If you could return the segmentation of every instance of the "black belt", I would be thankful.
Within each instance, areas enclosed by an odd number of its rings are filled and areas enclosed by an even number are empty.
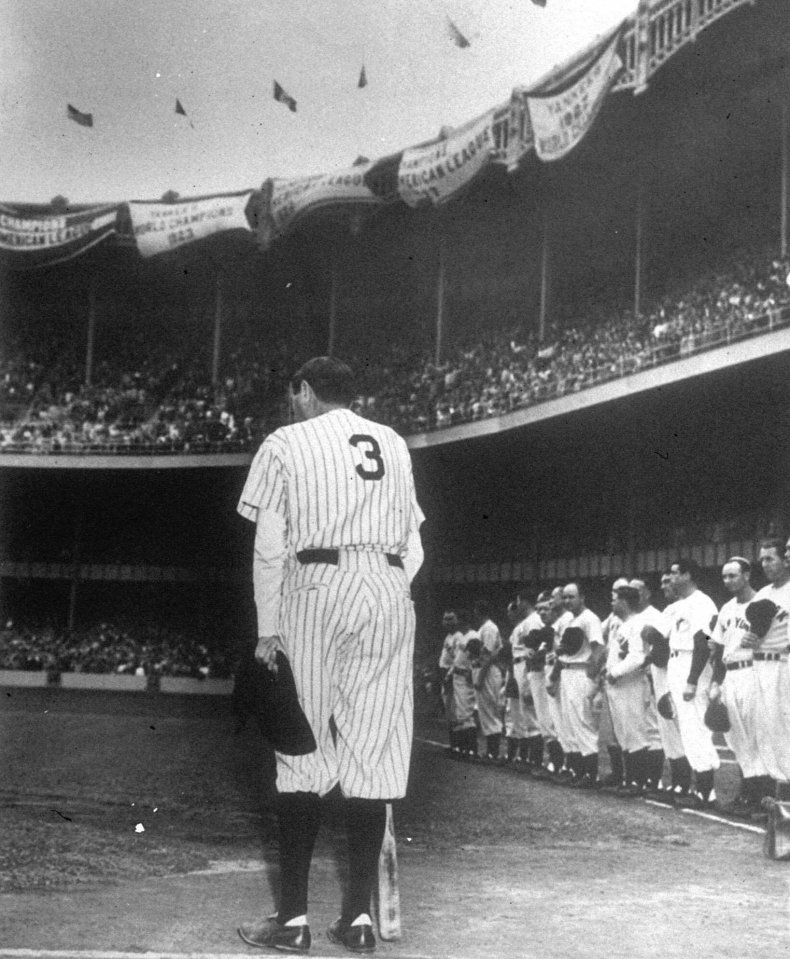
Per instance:
[[[304,565],[314,563],[323,563],[338,566],[340,549],[324,548],[302,550],[296,553],[296,557],[299,563]],[[381,554],[384,555],[389,565],[398,568],[403,568],[403,562],[399,554]]]
[[[754,661],[787,661],[787,651],[777,652],[766,652],[754,651],[753,655]]]
[[[751,660],[746,660],[744,661],[736,661],[730,662],[725,664],[727,671],[737,670],[752,667],[753,664]]]

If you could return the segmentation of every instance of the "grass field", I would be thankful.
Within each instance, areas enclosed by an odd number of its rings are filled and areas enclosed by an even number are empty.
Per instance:
[[[105,949],[132,941],[136,949],[228,954],[248,951],[235,936],[235,925],[252,911],[270,912],[275,856],[271,755],[253,727],[234,734],[228,700],[208,697],[175,697],[54,690],[6,690],[0,711],[0,949]],[[648,804],[548,785],[505,769],[449,761],[437,745],[443,731],[437,719],[422,719],[415,747],[409,797],[395,805],[406,935],[401,943],[380,944],[381,953],[396,956],[740,956],[749,951],[769,957],[788,954],[789,865],[764,859],[759,833]],[[336,800],[327,800],[311,888],[317,927],[333,918],[344,872],[342,831]],[[725,764],[716,784],[726,797],[735,785],[735,768]],[[340,953],[319,938],[313,952]],[[135,914],[118,904],[135,901]]]

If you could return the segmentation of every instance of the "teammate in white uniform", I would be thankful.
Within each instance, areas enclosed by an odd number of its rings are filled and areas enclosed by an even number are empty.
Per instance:
[[[543,591],[538,597],[536,608],[542,627],[528,633],[529,647],[527,657],[527,679],[533,698],[538,726],[547,756],[547,762],[545,767],[536,763],[531,771],[537,778],[545,778],[559,774],[564,764],[564,751],[559,739],[557,698],[549,696],[546,685],[548,672],[552,667],[546,663],[549,658],[554,656],[554,648],[556,636],[553,627],[556,617],[550,591]]]
[[[462,609],[457,612],[458,626],[458,639],[455,645],[455,652],[452,671],[452,690],[451,723],[455,736],[455,741],[462,758],[477,758],[477,749],[476,697],[473,682],[473,661],[477,663],[477,656],[473,657],[467,647],[471,640],[479,644],[479,637],[476,631],[471,628],[469,612]]]
[[[600,618],[585,606],[585,596],[578,583],[572,582],[562,588],[564,609],[572,615],[562,631],[558,657],[562,665],[560,684],[560,707],[570,747],[566,762],[574,775],[574,784],[580,788],[594,788],[597,784],[598,760],[598,726],[592,703],[598,689],[597,676],[605,653]],[[584,636],[581,647],[576,653],[568,654],[562,652],[562,639],[570,628],[578,628]]]
[[[650,749],[656,746],[649,712],[652,696],[645,665],[648,650],[641,634],[643,622],[639,611],[640,595],[637,589],[629,585],[615,588],[612,610],[620,622],[615,642],[610,642],[607,647],[606,680],[613,727],[623,751],[623,765],[626,772],[626,791],[636,796],[647,789],[655,770],[651,763]]]
[[[679,559],[671,565],[670,572],[673,589],[678,599],[670,608],[671,624],[669,634],[670,656],[667,673],[667,680],[678,722],[685,753],[695,774],[694,792],[678,800],[680,804],[698,808],[705,808],[714,805],[714,771],[720,767],[719,756],[713,744],[712,734],[703,721],[708,701],[707,694],[711,674],[708,641],[717,616],[717,609],[712,600],[697,587],[698,565],[691,559]]]
[[[526,641],[530,631],[542,628],[542,622],[535,609],[532,597],[526,592],[521,591],[508,609],[513,625],[510,640],[513,679],[518,691],[518,697],[508,699],[506,715],[506,736],[508,740],[508,759],[518,758],[530,767],[542,763],[543,744],[537,719],[532,691],[528,681],[529,655],[530,651]]]
[[[785,545],[781,539],[767,539],[760,546],[759,561],[768,584],[759,591],[755,599],[768,599],[779,608],[765,636],[759,636],[751,631],[744,634],[742,641],[744,646],[753,650],[754,680],[759,721],[757,729],[760,754],[769,774],[777,781],[776,798],[790,801],[790,674],[788,670],[788,657],[790,610],[790,539]]]
[[[335,358],[318,357],[303,365],[291,382],[291,402],[297,422],[268,436],[255,456],[239,502],[239,513],[256,524],[253,564],[253,582],[258,621],[257,660],[275,671],[277,650],[283,650],[291,662],[299,700],[315,735],[317,750],[306,756],[277,755],[278,816],[280,835],[281,891],[277,915],[240,926],[239,933],[247,943],[304,953],[311,944],[307,913],[308,873],[320,820],[320,798],[338,784],[345,799],[351,880],[341,914],[328,931],[329,938],[355,951],[369,951],[375,946],[369,903],[385,827],[386,802],[405,795],[412,739],[414,612],[409,586],[423,559],[419,529],[424,517],[417,502],[407,445],[393,430],[355,415],[347,408],[356,393],[351,370]]]
[[[452,610],[446,610],[443,616],[443,626],[445,630],[445,635],[438,663],[441,679],[441,690],[442,700],[448,724],[448,733],[450,750],[457,751],[459,747],[457,740],[453,709],[453,668],[456,657],[457,648],[462,639],[462,634],[458,627],[458,620],[456,612]]]
[[[722,566],[722,580],[727,591],[732,597],[721,609],[711,637],[714,644],[713,663],[713,676],[709,690],[709,699],[714,700],[721,698],[726,706],[731,729],[724,733],[725,743],[732,751],[741,770],[742,778],[739,795],[721,811],[748,818],[759,810],[763,794],[769,791],[766,787],[767,770],[760,756],[757,733],[759,721],[754,680],[753,651],[741,643],[745,633],[749,632],[749,624],[746,618],[746,608],[756,595],[750,584],[751,564],[743,557],[732,557]]]
[[[623,750],[617,738],[612,720],[608,684],[604,682],[601,689],[603,696],[603,706],[599,719],[599,751],[607,750],[609,756],[610,770],[606,777],[599,779],[599,787],[609,790],[624,786],[626,775],[623,764]],[[619,652],[618,635],[621,622],[618,616],[612,611],[602,623],[602,635],[608,658],[610,646],[615,647]],[[627,578],[622,577],[615,580],[612,586],[612,604],[615,600],[617,587],[629,585]]]
[[[504,676],[499,659],[503,644],[499,629],[490,617],[491,611],[487,601],[481,600],[474,605],[475,618],[478,624],[477,630],[482,644],[480,668],[475,681],[477,697],[478,714],[482,733],[486,739],[486,758],[495,760],[499,758],[503,728],[504,701]]]
[[[651,786],[648,790],[649,798],[665,801],[686,796],[691,791],[691,768],[685,755],[676,716],[668,720],[659,714],[656,707],[657,700],[668,692],[667,675],[667,665],[651,647],[649,673],[652,689],[652,696],[647,709],[647,720],[651,745],[649,749],[649,762]],[[638,590],[640,596],[639,619],[642,639],[648,635],[649,630],[656,630],[665,648],[665,654],[668,662],[668,636],[672,615],[666,615],[669,605],[662,614],[651,602],[651,592],[643,579],[633,579],[629,584]],[[661,588],[665,598],[671,604],[675,599],[670,580],[669,572],[662,575]],[[665,787],[662,782],[664,757],[668,760],[672,781]]]

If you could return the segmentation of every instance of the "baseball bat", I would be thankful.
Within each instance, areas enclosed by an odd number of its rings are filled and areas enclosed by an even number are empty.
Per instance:
[[[401,923],[396,840],[394,830],[392,804],[386,803],[386,825],[379,858],[377,893],[377,917],[379,933],[382,940],[397,940],[401,938]]]

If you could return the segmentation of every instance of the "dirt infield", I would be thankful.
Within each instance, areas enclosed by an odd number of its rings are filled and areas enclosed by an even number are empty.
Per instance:
[[[234,735],[227,700],[39,690],[0,690],[0,803],[0,957],[57,950],[112,951],[255,955],[234,934],[238,921],[270,912],[275,872],[269,755],[253,729]],[[453,762],[428,741],[415,744],[410,796],[396,806],[404,922],[404,940],[378,946],[383,957],[555,957],[780,956],[790,950],[790,865],[764,859],[759,833],[660,807],[546,785],[504,769]],[[335,917],[343,873],[343,838],[336,804],[329,799],[310,884],[314,956],[343,954],[326,940],[322,928]],[[436,740],[442,731],[423,723],[422,740]],[[734,771],[728,766],[720,781],[730,789]]]

